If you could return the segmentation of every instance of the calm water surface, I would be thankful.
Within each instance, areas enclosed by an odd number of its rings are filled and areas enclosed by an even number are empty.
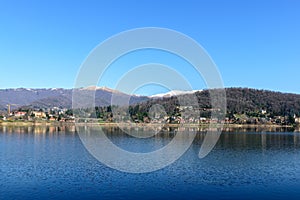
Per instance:
[[[242,130],[223,132],[216,146],[210,154],[202,160],[197,157],[205,132],[187,128],[186,131],[197,131],[197,135],[192,146],[181,158],[171,165],[161,170],[144,174],[131,174],[118,171],[105,166],[90,155],[82,144],[74,127],[10,127],[0,126],[0,199],[148,199],[266,199],[300,199],[300,132],[277,132]],[[131,151],[142,152],[152,151],[160,148],[169,143],[177,129],[166,130],[154,138],[142,139],[136,139],[124,134],[118,128],[110,127],[105,129],[107,135],[115,144]]]

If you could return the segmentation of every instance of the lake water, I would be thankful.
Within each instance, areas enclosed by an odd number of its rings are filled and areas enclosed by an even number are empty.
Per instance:
[[[223,132],[220,139],[214,149],[204,159],[199,159],[198,155],[205,132],[198,129],[188,128],[184,131],[196,131],[197,135],[192,145],[182,157],[172,164],[160,170],[151,173],[135,174],[121,172],[105,166],[87,152],[73,126],[65,127],[12,127],[0,126],[0,199],[184,199],[300,199],[300,132],[280,131],[270,132],[266,130],[232,130]],[[143,139],[132,138],[115,127],[108,127],[104,129],[111,140],[116,144],[134,151],[146,151],[160,148],[171,140],[176,129],[166,130],[153,138]]]

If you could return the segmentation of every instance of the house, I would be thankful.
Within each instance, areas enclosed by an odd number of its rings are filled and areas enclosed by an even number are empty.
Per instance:
[[[203,117],[201,117],[199,118],[202,123],[203,123],[207,122],[207,118]]]
[[[295,123],[296,123],[300,124],[300,117],[298,117],[294,114]]]
[[[261,111],[262,114],[266,114],[267,112],[267,110],[263,109]]]
[[[14,116],[17,117],[21,117],[26,115],[27,113],[26,112],[18,111],[14,113]]]
[[[44,112],[38,111],[33,111],[32,114],[35,114],[33,115],[37,118],[46,118],[46,114]]]

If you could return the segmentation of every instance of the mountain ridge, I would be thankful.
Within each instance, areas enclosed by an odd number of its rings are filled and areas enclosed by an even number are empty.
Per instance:
[[[161,93],[149,96],[147,97],[154,98],[159,98],[170,97],[180,95],[188,94],[192,94],[196,92],[200,92],[203,90],[188,90],[190,91],[184,90],[172,90],[170,91],[165,93]]]
[[[111,99],[113,94],[117,94],[119,96],[128,98],[129,96],[132,103],[137,103],[143,101],[148,100],[148,97],[143,96],[131,95],[115,90],[105,87],[88,86],[90,87],[85,87],[73,89],[55,88],[18,88],[4,89],[0,89],[0,111],[7,110],[7,105],[10,104],[14,108],[24,107],[24,106],[36,109],[53,107],[72,108],[72,98],[73,90],[79,90],[89,92],[95,91],[95,104],[98,106],[106,106],[110,105]]]
[[[225,88],[227,99],[227,105],[228,111],[233,113],[248,112],[256,112],[260,109],[264,109],[274,111],[274,114],[281,114],[286,112],[300,115],[300,94],[279,92],[275,91],[258,89],[233,87],[231,88]],[[11,104],[13,109],[26,106],[35,109],[41,109],[54,107],[71,108],[72,106],[72,99],[73,89],[53,88],[39,88],[35,89],[31,88],[15,88],[13,89],[0,89],[0,111],[7,111],[7,104]],[[164,94],[156,95],[152,95],[153,98],[145,96],[131,95],[112,89],[105,87],[88,86],[90,87],[78,88],[74,90],[81,90],[89,92],[91,91],[95,91],[95,106],[110,106],[113,94],[116,94],[121,97],[130,98],[130,105],[139,104],[144,105],[154,103],[159,103],[167,105],[165,106],[170,106],[176,102],[174,96],[179,95],[184,95],[189,99],[189,95],[196,94],[199,100],[200,107],[209,107],[209,91],[208,89],[196,91],[185,91],[177,92],[171,91]]]

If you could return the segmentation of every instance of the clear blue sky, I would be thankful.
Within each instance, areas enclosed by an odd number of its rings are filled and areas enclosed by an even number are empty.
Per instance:
[[[19,87],[40,88],[60,87],[67,88],[72,88],[77,74],[81,64],[93,48],[101,42],[111,36],[125,30],[142,27],[161,27],[173,29],[191,37],[203,46],[215,62],[219,69],[226,87],[247,87],[287,92],[300,93],[300,0],[294,0],[191,0],[165,0],[141,0],[71,1],[46,1],[28,1],[1,0],[0,5],[0,65],[1,71],[0,88],[15,88]],[[109,80],[105,80],[102,84],[111,87],[115,86]],[[150,89],[148,93],[156,93]]]

